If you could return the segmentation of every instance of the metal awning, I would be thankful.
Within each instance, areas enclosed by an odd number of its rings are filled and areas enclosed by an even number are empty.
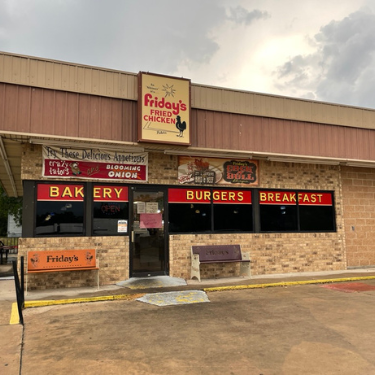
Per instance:
[[[137,143],[127,142],[102,140],[67,137],[56,137],[45,135],[0,131],[0,154],[1,158],[0,165],[0,183],[9,197],[18,197],[23,196],[23,186],[21,178],[21,169],[23,146],[24,143],[52,145],[64,145],[70,147],[97,147],[126,150],[129,152],[143,152],[144,148]]]
[[[13,197],[19,197],[23,195],[21,176],[22,142],[22,140],[14,140],[0,135],[0,154],[1,158],[0,167],[0,182],[8,196]]]
[[[21,177],[21,168],[23,148],[24,143],[48,145],[63,145],[69,147],[95,147],[126,150],[129,152],[158,152],[173,155],[184,155],[210,157],[232,158],[234,157],[251,159],[252,158],[270,161],[317,164],[324,164],[357,167],[375,168],[375,160],[363,160],[339,158],[332,158],[313,156],[280,154],[249,151],[213,149],[194,147],[182,147],[170,145],[158,144],[153,144],[104,140],[67,137],[57,137],[46,135],[0,131],[0,183],[3,187],[7,195],[11,197],[18,197],[23,196],[23,187]]]

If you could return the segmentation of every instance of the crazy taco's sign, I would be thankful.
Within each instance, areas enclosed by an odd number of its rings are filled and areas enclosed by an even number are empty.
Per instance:
[[[190,119],[190,80],[152,74],[140,72],[139,75],[139,89],[138,110],[139,114],[138,135],[139,141],[176,144],[190,145],[191,132]]]
[[[43,146],[43,176],[53,178],[71,178],[86,179],[131,181],[146,182],[148,177],[148,153],[130,153],[100,149],[94,149],[90,148],[84,149],[76,149],[60,147],[53,147]]]

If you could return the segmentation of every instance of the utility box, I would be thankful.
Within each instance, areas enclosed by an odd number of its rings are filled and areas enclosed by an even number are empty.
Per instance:
[[[21,237],[22,233],[22,226],[17,225],[17,224],[14,219],[14,216],[12,215],[8,215],[7,235],[7,237]]]

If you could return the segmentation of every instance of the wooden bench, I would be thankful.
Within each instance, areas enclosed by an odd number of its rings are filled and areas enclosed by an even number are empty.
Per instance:
[[[99,261],[96,257],[96,251],[93,249],[85,249],[83,250],[67,250],[45,251],[28,251],[27,256],[26,288],[26,293],[28,283],[27,276],[30,274],[73,271],[82,271],[97,270],[97,287],[99,290]]]
[[[196,277],[200,283],[201,279],[200,274],[200,264],[219,263],[231,263],[240,262],[240,276],[245,276],[250,277],[250,257],[249,253],[242,253],[241,250],[240,245],[207,245],[203,246],[192,246],[191,251],[191,279]]]

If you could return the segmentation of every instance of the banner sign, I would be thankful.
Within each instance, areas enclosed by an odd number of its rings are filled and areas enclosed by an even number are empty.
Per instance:
[[[136,181],[147,182],[148,176],[148,153],[129,153],[99,149],[75,149],[60,147],[55,147],[43,146],[43,177],[56,178],[67,178],[109,180],[113,180],[125,182]]]
[[[172,188],[168,190],[168,203],[211,203],[211,199],[215,204],[252,204],[251,195],[251,191],[229,190],[213,190],[211,193],[211,190],[199,189],[182,189]]]
[[[44,270],[86,268],[96,268],[96,253],[94,249],[88,249],[86,250],[67,250],[45,251],[30,251],[26,254],[28,255],[27,263],[29,271],[40,271]]]
[[[190,80],[140,72],[138,77],[139,81],[139,89],[138,110],[139,120],[138,129],[139,141],[143,141],[174,144],[190,145],[191,132],[190,115]]]
[[[298,205],[310,205],[331,206],[333,205],[331,193],[317,192],[298,192],[284,191],[259,191],[259,203],[262,204],[285,205],[296,205],[298,200]]]
[[[178,180],[180,184],[218,185],[257,186],[259,182],[258,179],[259,170],[258,161],[254,160],[232,160],[216,158],[204,158],[185,156],[180,156],[178,163]]]

